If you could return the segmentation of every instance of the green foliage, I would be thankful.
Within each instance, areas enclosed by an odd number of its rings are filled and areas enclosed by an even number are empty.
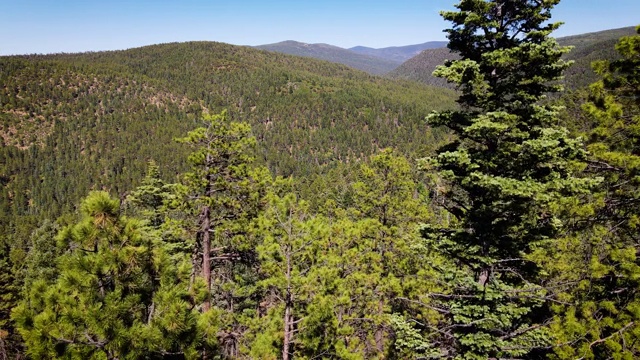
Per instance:
[[[254,166],[253,148],[256,144],[256,139],[251,134],[251,128],[247,123],[230,121],[226,111],[219,114],[204,116],[203,121],[205,125],[189,132],[188,136],[176,141],[187,144],[194,150],[187,159],[192,171],[185,173],[183,179],[182,207],[193,215],[202,213],[204,208],[210,209],[209,218],[209,227],[220,242],[219,246],[234,248],[245,246],[233,237],[238,233],[242,234],[242,228],[246,228],[247,222],[258,210],[260,199],[260,189],[268,180],[263,169]],[[197,233],[204,229],[195,229]],[[195,222],[202,222],[201,218]]]
[[[9,244],[5,243],[3,239],[0,243],[0,266],[3,270],[0,274],[0,356],[7,358],[14,356],[19,352],[20,342],[14,330],[13,324],[10,322],[9,317],[13,307],[17,304],[19,297],[19,283],[15,278],[14,272],[9,270],[14,268],[9,255],[10,251]]]
[[[365,159],[380,148],[395,145],[405,154],[415,153],[422,157],[439,142],[442,131],[428,129],[422,120],[427,112],[454,106],[452,92],[443,92],[416,84],[400,83],[372,76],[337,64],[262,51],[250,48],[210,42],[159,45],[114,52],[0,57],[0,232],[16,259],[9,268],[18,271],[31,234],[46,219],[52,220],[75,211],[76,204],[92,190],[106,190],[122,199],[144,179],[149,159],[153,159],[162,170],[160,179],[175,183],[177,175],[187,170],[188,148],[171,141],[198,126],[203,110],[228,108],[231,118],[251,124],[259,145],[251,152],[258,163],[267,166],[274,174],[288,176],[294,174],[301,180],[296,189],[298,193],[313,194],[306,184],[321,185],[332,192],[331,182],[322,179],[323,175],[334,171],[343,173],[346,185],[354,164]],[[169,220],[174,226],[187,217],[178,210]],[[16,290],[21,287],[21,274],[11,274]],[[180,241],[189,238],[175,232],[173,243],[178,249]],[[323,202],[307,196],[313,206]],[[184,241],[183,251],[195,244]]]
[[[159,168],[154,161],[149,161],[148,166],[147,175],[142,181],[141,185],[136,188],[127,198],[127,204],[135,208],[140,209],[140,215],[149,220],[149,225],[153,227],[158,227],[163,223],[164,217],[162,211],[163,206],[171,200],[172,186],[166,183],[161,178]]]
[[[194,246],[191,269],[193,283],[195,274],[200,273],[203,284],[202,312],[219,314],[220,318],[215,320],[221,328],[206,341],[219,342],[223,355],[230,357],[237,357],[245,328],[241,323],[242,311],[256,305],[254,299],[256,272],[254,266],[256,262],[255,247],[248,236],[248,229],[252,220],[260,214],[265,186],[271,183],[271,176],[266,169],[254,165],[252,151],[257,141],[251,134],[251,128],[247,123],[231,121],[224,110],[221,114],[204,115],[204,126],[188,132],[188,136],[177,141],[188,144],[193,150],[188,159],[192,171],[185,174],[183,183],[180,189],[181,199],[180,209],[186,213],[185,227],[192,236]]]
[[[254,343],[251,347],[251,355],[256,358],[264,358],[269,356],[290,358],[309,352],[308,344],[297,339],[297,335],[309,320],[307,311],[315,293],[323,291],[322,280],[318,275],[317,268],[324,260],[320,255],[318,246],[328,233],[328,225],[323,218],[310,216],[307,203],[298,200],[294,194],[290,193],[283,195],[269,194],[266,198],[268,205],[265,213],[257,219],[257,233],[262,238],[256,249],[260,265],[260,275],[262,279],[257,284],[265,298],[260,304],[258,319],[253,323],[258,326],[254,331],[258,334]],[[265,346],[268,338],[269,347]],[[273,324],[279,326],[274,329]]]
[[[571,305],[558,308],[558,323],[555,330],[559,335],[561,346],[556,351],[556,357],[560,359],[580,358],[589,359],[630,359],[640,357],[639,334],[640,263],[637,257],[640,244],[637,230],[638,226],[640,195],[640,27],[637,27],[639,35],[623,37],[616,46],[620,60],[595,62],[594,69],[603,78],[591,86],[591,98],[583,107],[593,125],[585,131],[589,141],[588,148],[591,154],[588,171],[602,176],[604,180],[591,205],[591,211],[583,215],[586,222],[593,225],[582,233],[582,239],[573,242],[572,252],[578,254],[577,258],[566,256],[561,260],[575,266],[575,270],[565,280],[579,282],[577,287],[569,289],[564,295]]]
[[[463,0],[457,6],[458,12],[443,12],[443,17],[454,24],[448,31],[451,49],[460,55],[460,60],[449,61],[434,73],[456,84],[461,93],[459,101],[463,110],[432,114],[429,119],[432,124],[448,126],[460,139],[442,148],[427,162],[448,184],[442,205],[456,218],[449,226],[425,226],[422,231],[433,249],[452,262],[442,268],[444,279],[451,285],[451,293],[440,295],[438,301],[446,311],[448,321],[442,324],[442,356],[463,359],[514,358],[537,356],[550,344],[549,331],[544,327],[549,318],[547,292],[543,285],[539,266],[527,258],[536,248],[559,237],[562,224],[554,203],[563,198],[586,192],[594,181],[573,177],[574,162],[585,157],[580,141],[569,138],[567,131],[557,126],[557,108],[541,104],[546,94],[558,91],[561,87],[554,83],[569,65],[560,59],[567,49],[559,47],[549,34],[560,25],[548,22],[551,10],[558,0],[509,2],[497,1]]]
[[[119,215],[119,203],[104,192],[94,192],[82,203],[82,221],[60,231],[57,237],[58,244],[69,250],[57,260],[58,277],[34,280],[26,290],[25,298],[13,312],[13,317],[27,347],[28,354],[34,358],[52,358],[56,357],[98,359],[128,358],[135,359],[176,352],[193,355],[192,345],[197,344],[196,320],[191,312],[192,305],[186,300],[186,288],[159,249],[153,245],[153,239],[148,237],[139,222]]]
[[[558,25],[548,23],[551,8],[560,0],[516,1],[462,0],[457,11],[442,14],[455,25],[448,31],[455,58],[435,72],[460,90],[460,109],[432,114],[427,125],[420,120],[431,110],[453,109],[452,92],[378,78],[330,63],[215,43],[167,44],[117,52],[0,58],[0,245],[0,357],[20,357],[24,345],[30,358],[148,359],[171,358],[236,358],[451,359],[534,358],[588,358],[638,358],[640,264],[638,260],[639,147],[638,36],[621,39],[618,59],[594,65],[602,80],[592,86],[584,117],[573,119],[584,95],[574,93],[566,125],[587,138],[589,153],[559,125],[558,110],[544,99],[559,90],[567,53],[549,35]],[[580,59],[602,53],[599,33],[577,39]],[[434,148],[452,140],[422,165],[430,171],[422,174],[406,159],[432,155]],[[88,193],[79,220],[71,220],[78,198]],[[91,189],[106,189],[118,194],[123,203],[102,192]],[[188,132],[177,144],[170,140]],[[229,108],[219,113],[203,110]]]
[[[395,79],[400,79],[417,81],[429,85],[445,88],[454,89],[455,87],[444,79],[434,76],[433,71],[447,60],[453,60],[459,58],[456,54],[451,52],[447,47],[435,49],[429,49],[424,51],[408,60],[387,74],[388,77]]]
[[[161,179],[159,168],[154,161],[149,161],[147,175],[142,182],[125,200],[124,206],[128,212],[146,221],[148,231],[153,233],[159,240],[159,244],[167,254],[179,262],[184,260],[194,251],[194,242],[189,240],[185,223],[187,219],[187,214],[179,210],[180,198],[180,186],[176,184],[169,184]]]
[[[258,242],[260,302],[256,312],[246,314],[248,350],[252,357],[278,357],[286,354],[298,358],[330,357],[351,359],[380,358],[407,354],[403,340],[394,346],[397,338],[391,314],[409,313],[425,322],[436,322],[433,310],[424,308],[422,295],[432,290],[434,274],[427,270],[435,259],[427,256],[414,244],[418,242],[417,223],[428,216],[427,206],[418,195],[415,177],[407,160],[388,148],[370,158],[368,164],[361,164],[355,176],[356,180],[347,191],[353,195],[352,207],[341,208],[331,198],[323,206],[325,215],[314,214],[306,203],[291,193],[286,181],[279,184],[266,197],[268,204],[264,214],[258,217],[253,233]]]
[[[629,36],[635,34],[635,30],[632,26],[623,28],[566,37],[557,39],[561,46],[571,46],[573,50],[564,56],[565,59],[573,62],[572,66],[565,71],[563,82],[566,88],[572,90],[576,90],[586,88],[592,83],[599,79],[599,75],[592,68],[591,64],[595,61],[604,60],[611,61],[619,59],[620,55],[615,51],[614,47],[621,37]]]

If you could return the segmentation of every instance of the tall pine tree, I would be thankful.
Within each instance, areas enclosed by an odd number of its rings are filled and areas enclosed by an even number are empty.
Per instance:
[[[230,121],[225,110],[219,114],[205,115],[203,119],[204,125],[188,133],[187,137],[177,140],[194,148],[188,159],[191,171],[184,175],[183,193],[184,199],[182,208],[193,221],[189,229],[195,235],[192,282],[196,288],[203,281],[204,294],[201,309],[211,317],[213,322],[219,322],[223,328],[212,334],[211,343],[219,342],[222,353],[230,357],[238,356],[240,343],[246,328],[240,324],[238,316],[246,306],[255,307],[253,298],[256,260],[255,246],[250,243],[247,234],[250,222],[259,214],[264,187],[272,178],[265,168],[253,166],[253,148],[256,142],[247,123]],[[202,276],[196,278],[196,273]]]
[[[450,61],[436,70],[434,74],[456,84],[461,94],[459,98],[460,110],[436,113],[429,117],[431,125],[449,127],[458,137],[456,141],[441,148],[428,163],[449,185],[442,204],[454,217],[447,227],[425,226],[423,232],[434,250],[451,259],[451,266],[442,270],[451,287],[450,293],[432,295],[446,313],[449,320],[439,332],[441,356],[458,359],[529,358],[539,355],[551,343],[546,327],[549,317],[546,310],[547,292],[541,284],[541,269],[527,257],[537,247],[556,238],[562,225],[552,205],[559,199],[586,190],[590,181],[572,177],[573,162],[585,156],[580,142],[568,137],[567,131],[556,125],[556,108],[542,102],[546,94],[561,90],[556,82],[568,65],[559,58],[568,50],[561,47],[548,35],[560,25],[550,22],[551,10],[560,0],[462,0],[456,6],[458,11],[443,12],[442,16],[454,25],[448,30],[449,48],[460,55],[460,60]]]

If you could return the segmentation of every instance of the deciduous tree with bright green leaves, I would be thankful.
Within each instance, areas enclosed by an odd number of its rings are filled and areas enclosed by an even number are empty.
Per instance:
[[[458,10],[442,12],[444,19],[454,23],[447,31],[450,49],[460,55],[460,60],[450,61],[436,70],[434,74],[456,84],[460,92],[460,110],[436,113],[429,117],[430,124],[449,127],[459,139],[439,149],[426,163],[446,181],[448,189],[441,204],[454,216],[449,226],[424,226],[423,233],[433,250],[451,260],[450,266],[442,268],[443,276],[452,288],[449,293],[432,295],[447,316],[438,333],[440,357],[456,359],[529,358],[545,354],[551,343],[549,331],[548,292],[542,285],[540,267],[528,258],[535,248],[553,242],[563,227],[554,205],[560,199],[587,191],[593,180],[574,177],[575,163],[586,156],[580,141],[569,137],[567,131],[556,124],[557,108],[542,102],[547,94],[561,90],[556,81],[568,65],[560,57],[569,49],[561,47],[548,35],[560,25],[550,22],[551,10],[560,0],[462,0],[456,6]]]

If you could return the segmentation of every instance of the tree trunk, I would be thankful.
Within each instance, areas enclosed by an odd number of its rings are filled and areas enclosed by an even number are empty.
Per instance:
[[[285,321],[284,328],[284,333],[283,356],[283,360],[290,360],[290,345],[292,338],[292,311],[291,307],[288,303],[285,308],[284,323]]]
[[[203,249],[202,262],[202,274],[205,280],[206,286],[207,295],[203,304],[203,311],[208,311],[210,308],[211,274],[211,255],[210,224],[210,209],[208,206],[204,206],[202,212],[202,225],[201,229],[202,233],[202,245]]]
[[[382,324],[376,324],[375,336],[376,348],[378,355],[382,354],[384,350],[384,329],[382,328]],[[383,315],[384,305],[383,299],[378,301],[378,314],[379,318],[378,320],[382,319]],[[384,297],[380,296],[381,299]]]
[[[285,301],[284,328],[283,355],[283,360],[290,360],[290,344],[292,340],[293,334],[293,313],[292,309],[293,301],[291,291],[291,249],[287,246],[286,253],[286,258],[287,266],[286,271],[287,285]]]

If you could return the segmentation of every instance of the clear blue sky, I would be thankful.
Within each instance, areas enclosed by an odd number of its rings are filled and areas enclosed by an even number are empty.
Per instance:
[[[448,26],[438,15],[439,10],[452,9],[456,0],[330,0],[317,1],[297,0],[34,0],[0,0],[0,55],[15,54],[91,51],[121,49],[166,42],[201,40],[217,41],[240,45],[257,45],[289,40],[294,40],[311,43],[322,42],[347,48],[358,45],[381,47],[413,44],[436,40],[444,40],[442,29]],[[555,35],[562,36],[640,24],[640,0],[563,0],[554,12],[554,20],[566,23]]]

